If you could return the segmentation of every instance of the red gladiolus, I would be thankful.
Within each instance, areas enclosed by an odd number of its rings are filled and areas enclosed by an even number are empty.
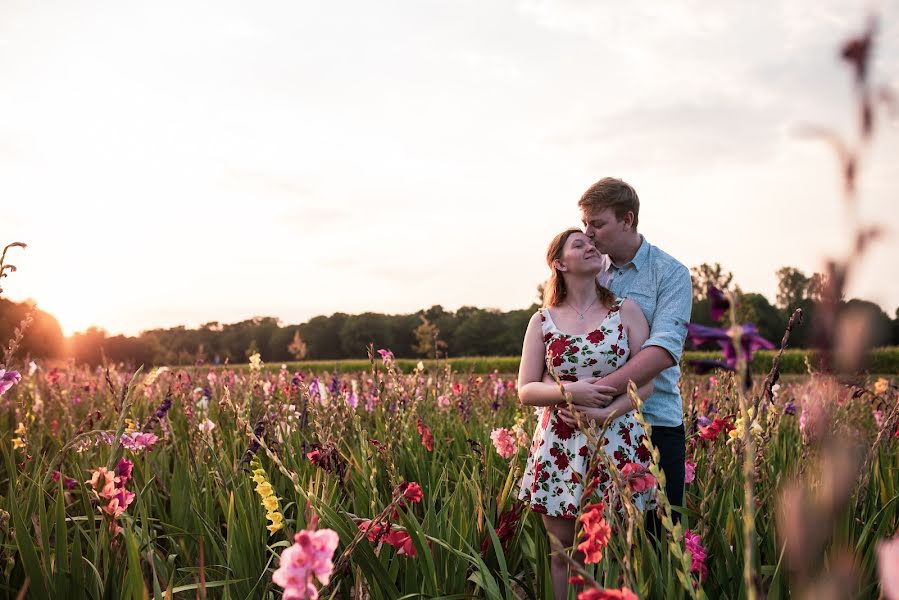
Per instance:
[[[729,431],[735,429],[734,425],[724,419],[716,417],[712,423],[705,427],[701,427],[699,430],[699,435],[704,439],[710,441],[714,441],[722,431]]]
[[[618,589],[592,589],[584,591],[578,594],[578,600],[639,600],[638,596],[628,588],[624,587]]]
[[[576,547],[586,556],[584,562],[588,564],[598,563],[602,557],[602,551],[606,546],[611,536],[611,528],[605,520],[602,513],[604,504],[600,502],[586,507],[580,518],[582,525],[582,533],[585,540]]]
[[[421,419],[418,419],[418,432],[422,439],[421,438],[422,445],[426,447],[429,452],[433,450],[433,437],[431,432],[429,428],[425,425]]]

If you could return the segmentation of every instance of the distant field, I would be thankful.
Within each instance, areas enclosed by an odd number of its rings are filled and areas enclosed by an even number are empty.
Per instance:
[[[455,372],[481,374],[497,371],[501,373],[517,373],[519,364],[519,356],[491,356],[486,357],[461,357],[447,359]],[[307,361],[268,364],[266,368],[275,369],[286,363],[290,370],[324,371],[346,373],[370,369],[369,360],[347,359],[349,360],[329,360]],[[867,370],[870,374],[899,374],[899,347],[887,347],[874,350],[871,355]],[[808,372],[806,359],[811,359],[814,353],[809,350],[786,350],[781,365],[781,373],[801,375]],[[429,371],[444,367],[444,361],[438,361],[414,358],[402,358],[397,360],[398,367],[404,372],[411,372],[421,360]],[[775,354],[771,351],[760,351],[753,354],[752,371],[762,373],[769,371]],[[720,353],[687,351],[684,355],[684,360],[720,358]],[[233,365],[238,369],[247,365]]]

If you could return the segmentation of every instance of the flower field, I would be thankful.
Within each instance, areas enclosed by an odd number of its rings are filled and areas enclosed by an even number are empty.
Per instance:
[[[542,521],[514,499],[536,421],[533,409],[519,404],[514,379],[495,374],[461,377],[444,364],[401,373],[385,351],[364,370],[336,375],[269,368],[256,360],[249,369],[197,367],[136,372],[124,369],[47,369],[8,362],[0,388],[0,430],[3,439],[0,472],[0,593],[3,597],[56,598],[290,598],[550,598],[549,549]],[[823,586],[848,592],[841,597],[877,598],[880,593],[878,563],[898,565],[896,533],[899,523],[899,413],[896,386],[885,378],[844,382],[820,374],[776,388],[770,399],[757,383],[747,396],[752,409],[741,413],[732,374],[721,376],[690,376],[681,381],[688,434],[687,499],[680,526],[665,520],[667,543],[648,541],[641,516],[592,506],[585,511],[578,542],[592,546],[582,586],[571,586],[583,598],[747,597],[745,571],[768,598],[804,597]],[[746,498],[754,504],[752,529],[744,523]],[[747,464],[743,428],[753,437]],[[747,497],[744,475],[748,463],[753,483]],[[622,496],[630,494],[627,478],[617,478]]]

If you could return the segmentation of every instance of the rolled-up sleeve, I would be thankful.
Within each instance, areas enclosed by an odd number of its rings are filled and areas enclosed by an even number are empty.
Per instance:
[[[689,270],[684,266],[678,263],[675,268],[670,269],[660,280],[655,313],[650,329],[650,335],[642,347],[657,346],[666,349],[674,360],[675,364],[679,363],[682,355],[692,308],[692,285]]]

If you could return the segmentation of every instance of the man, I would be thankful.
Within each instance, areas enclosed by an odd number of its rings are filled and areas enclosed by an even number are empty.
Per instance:
[[[622,180],[606,177],[592,185],[583,195],[578,204],[587,236],[591,238],[598,250],[609,257],[609,264],[599,280],[617,296],[630,298],[638,304],[650,325],[650,335],[640,351],[617,370],[595,383],[615,389],[608,399],[626,392],[628,381],[632,380],[639,386],[655,379],[654,392],[644,400],[643,415],[652,427],[651,440],[659,451],[660,465],[666,476],[665,490],[671,505],[683,506],[685,445],[682,402],[677,384],[680,376],[679,365],[692,309],[692,285],[689,271],[683,264],[650,243],[637,230],[639,211],[639,199],[634,189]],[[648,518],[650,531],[659,536],[659,525],[653,512]]]

